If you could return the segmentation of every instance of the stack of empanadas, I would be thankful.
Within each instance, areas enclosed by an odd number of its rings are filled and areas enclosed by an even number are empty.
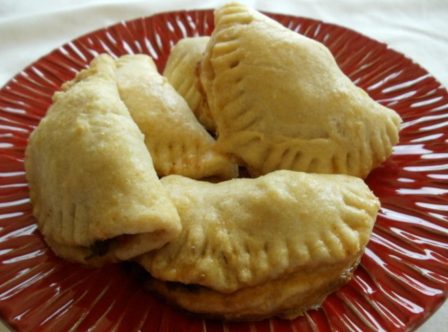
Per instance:
[[[343,74],[326,46],[289,30],[273,20],[240,4],[231,3],[215,11],[215,29],[211,37],[185,38],[172,48],[163,76],[159,74],[151,58],[145,55],[128,55],[115,60],[106,55],[99,56],[54,96],[54,103],[31,137],[26,153],[26,168],[34,214],[44,238],[57,255],[73,261],[94,265],[123,260],[135,260],[149,273],[147,286],[168,300],[192,312],[228,319],[259,319],[272,316],[291,318],[319,305],[327,295],[349,280],[369,239],[380,203],[361,178],[389,157],[398,138],[400,118],[395,112],[375,102]],[[238,167],[246,168],[253,178],[238,178]]]
[[[77,82],[71,82],[65,86],[66,91],[55,93],[54,103],[31,136],[26,152],[26,170],[33,210],[44,238],[56,254],[67,259],[95,265],[107,261],[128,259],[161,246],[177,237],[181,229],[179,215],[154,171],[152,159],[144,143],[144,138],[120,98],[115,79],[115,63],[109,56],[100,56],[92,63],[90,68],[78,75]]]
[[[320,303],[326,295],[346,282],[357,264],[371,232],[379,206],[378,201],[361,179],[344,175],[319,175],[283,170],[254,179],[236,179],[216,184],[197,181],[174,175],[164,178],[162,182],[179,213],[183,227],[180,237],[160,249],[141,256],[138,260],[154,278],[148,282],[149,287],[173,302],[191,311],[228,319],[258,319],[275,315],[291,318]]]
[[[55,94],[53,104],[36,130],[32,133],[26,152],[26,168],[34,214],[38,218],[39,227],[47,242],[58,255],[67,259],[94,265],[109,261],[129,259],[162,246],[179,234],[181,226],[177,210],[169,199],[157,175],[180,174],[196,178],[213,177],[228,178],[237,176],[237,166],[228,158],[214,149],[215,141],[197,121],[185,102],[156,70],[150,57],[143,55],[127,56],[115,61],[108,55],[101,55],[94,60],[89,68],[79,73],[74,80],[65,84],[62,91]]]

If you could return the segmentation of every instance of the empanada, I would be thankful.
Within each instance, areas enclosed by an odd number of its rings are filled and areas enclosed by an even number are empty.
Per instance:
[[[204,178],[208,177],[231,178],[237,176],[237,166],[225,155],[215,150],[216,142],[197,120],[185,100],[181,97],[164,77],[159,74],[151,58],[143,54],[123,56],[116,61],[118,85],[121,98],[128,108],[133,118],[145,136],[145,142],[152,156],[157,173],[161,176],[172,174],[178,174],[194,178]]]
[[[298,310],[303,307],[309,307],[306,298],[290,300],[294,295],[308,293],[314,299],[322,299],[334,285],[338,285],[344,280],[362,252],[369,238],[379,207],[379,202],[362,180],[351,176],[312,174],[290,171],[276,171],[256,179],[236,179],[216,184],[197,181],[179,176],[169,176],[161,180],[178,210],[183,226],[180,236],[160,249],[143,255],[138,258],[139,263],[156,279],[166,282],[174,282],[186,285],[201,286],[199,292],[189,292],[181,287],[162,286],[159,282],[152,282],[156,290],[160,290],[172,300],[189,310],[230,318],[247,318],[262,317],[275,313]],[[274,292],[273,286],[279,294],[278,298],[258,308],[252,304],[264,302]],[[204,303],[195,301],[204,295]],[[283,280],[289,286],[279,287]]]
[[[171,50],[163,74],[181,96],[183,96],[191,109],[195,114],[200,123],[210,131],[215,132],[215,126],[206,102],[201,95],[198,74],[198,67],[210,37],[206,36],[194,37],[181,39]]]
[[[40,231],[56,254],[70,260],[95,265],[103,262],[127,259],[161,246],[178,235],[181,228],[179,216],[157,176],[149,153],[146,148],[143,135],[133,121],[127,109],[120,99],[115,79],[115,63],[109,56],[103,55],[96,58],[89,68],[79,73],[76,79],[64,86],[65,91],[56,93],[51,107],[31,136],[26,151],[26,175],[29,182],[31,200]]]
[[[218,148],[225,153],[232,153],[248,166],[253,175],[262,174],[278,169],[285,169],[321,173],[341,173],[364,177],[391,154],[393,145],[397,143],[400,121],[398,114],[371,99],[366,92],[354,85],[349,78],[342,73],[329,50],[322,44],[290,30],[271,19],[243,5],[231,3],[215,11],[215,27],[200,67],[200,78],[211,113],[217,127],[218,137]]]

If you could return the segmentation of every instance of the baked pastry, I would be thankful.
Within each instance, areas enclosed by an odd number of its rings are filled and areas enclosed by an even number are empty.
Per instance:
[[[202,98],[201,89],[198,76],[198,67],[210,37],[206,36],[198,37],[185,38],[178,41],[176,45],[172,48],[165,67],[163,74],[182,97],[184,97],[189,106],[194,113],[201,124],[211,132],[215,132],[215,125],[208,108],[206,101]]]
[[[26,174],[30,187],[30,195],[34,214],[37,219],[39,228],[45,239],[56,254],[69,260],[94,265],[112,261],[128,259],[147,251],[160,247],[177,236],[181,228],[179,216],[157,176],[152,163],[151,157],[146,148],[143,135],[133,121],[127,109],[120,99],[115,79],[115,63],[109,56],[103,55],[96,58],[88,69],[81,71],[75,79],[64,86],[65,91],[56,93],[53,98],[53,104],[30,137],[25,160]]]
[[[344,175],[310,174],[292,171],[276,171],[256,179],[236,179],[216,184],[197,181],[179,176],[169,176],[161,180],[179,213],[183,227],[180,236],[160,249],[140,256],[137,261],[154,277],[148,283],[149,287],[173,302],[190,311],[228,319],[255,319],[276,315],[291,317],[296,316],[309,308],[320,304],[327,294],[348,280],[368,241],[379,207],[378,201],[361,179]]]
[[[277,169],[284,169],[320,173],[340,173],[364,177],[391,154],[393,145],[398,142],[400,119],[397,113],[372,100],[366,92],[356,86],[339,68],[329,50],[322,44],[290,30],[264,15],[241,4],[230,3],[215,11],[215,27],[200,66],[200,79],[218,134],[217,147],[225,153],[231,153],[250,169],[253,175],[264,174]]]
[[[120,96],[128,108],[133,118],[145,136],[145,142],[152,156],[156,170],[159,176],[163,176],[171,174],[178,174],[194,178],[216,177],[225,179],[237,176],[237,166],[225,155],[215,150],[216,141],[199,123],[185,101],[175,90],[164,77],[159,74],[153,60],[148,56],[141,54],[123,56],[116,61],[117,67],[117,77]]]

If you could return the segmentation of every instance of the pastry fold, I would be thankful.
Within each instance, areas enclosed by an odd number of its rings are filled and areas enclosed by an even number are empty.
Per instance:
[[[200,286],[168,282],[153,278],[149,278],[145,284],[146,288],[162,297],[169,303],[210,318],[237,321],[243,320],[245,321],[260,320],[276,316],[283,319],[293,319],[304,314],[308,309],[317,309],[329,294],[335,291],[349,281],[360,259],[361,252],[358,257],[336,264],[310,270],[296,271],[277,279],[248,288],[243,288],[232,293],[222,293],[212,289]]]
[[[65,84],[64,91],[55,93],[51,107],[31,136],[27,147],[25,165],[34,215],[37,219],[39,228],[45,239],[56,254],[70,260],[93,265],[98,265],[105,262],[128,259],[162,246],[177,236],[181,229],[179,216],[155,172],[150,154],[146,148],[143,135],[133,121],[126,107],[120,99],[116,82],[114,61],[110,56],[102,55],[93,60],[89,68],[80,72],[74,80]]]
[[[376,102],[364,91],[356,86],[340,69],[330,51],[322,44],[290,30],[264,15],[241,4],[230,3],[215,11],[215,27],[200,65],[200,80],[218,135],[218,147],[221,151],[235,155],[241,163],[247,166],[253,175],[265,174],[278,168],[317,173],[337,173],[365,177],[392,153],[392,146],[398,141],[401,118],[394,111]]]

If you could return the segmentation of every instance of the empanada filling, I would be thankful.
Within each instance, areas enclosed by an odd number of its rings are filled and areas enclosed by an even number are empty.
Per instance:
[[[187,291],[193,293],[197,293],[201,291],[215,291],[210,288],[197,284],[185,284],[178,282],[167,281],[166,284],[167,288],[173,291],[181,290],[182,291]]]
[[[156,242],[150,240],[157,238],[163,239],[167,234],[162,230],[150,233],[134,234],[124,234],[108,239],[95,241],[92,245],[88,247],[90,254],[84,258],[87,261],[96,258],[101,258],[110,254],[121,260],[123,259],[122,255],[125,255],[127,259],[137,256],[150,250],[149,248],[156,248],[160,246]]]
[[[105,240],[98,240],[93,243],[89,248],[89,251],[92,253],[84,258],[87,260],[89,260],[94,258],[103,257],[108,253],[110,249],[112,244],[116,241],[118,237],[117,237]]]

